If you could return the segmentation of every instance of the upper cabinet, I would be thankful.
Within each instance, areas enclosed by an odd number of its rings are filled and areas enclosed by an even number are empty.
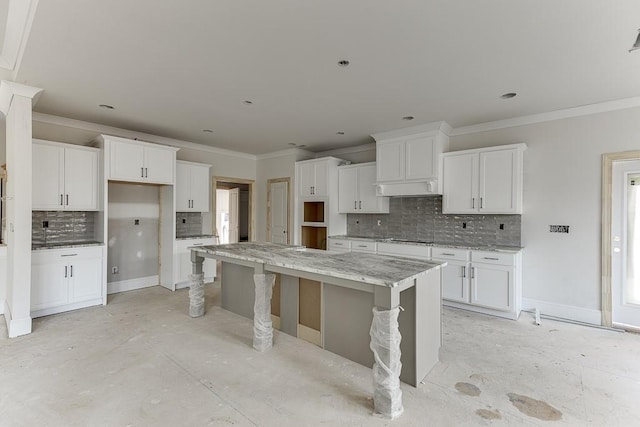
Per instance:
[[[333,183],[337,183],[336,168],[343,160],[332,157],[324,157],[322,158],[296,162],[296,172],[298,192],[299,196],[305,198],[312,198],[336,196]]]
[[[108,180],[174,185],[175,181],[175,165],[177,148],[116,137],[101,135],[98,139],[105,142],[105,150],[109,157]]]
[[[413,127],[395,131],[381,133],[372,135],[376,140],[376,174],[377,194],[381,196],[389,196],[441,194],[441,178],[440,155],[448,149],[449,140],[448,135],[451,129],[444,121],[427,125]]]
[[[181,161],[176,161],[176,212],[209,212],[210,206],[210,197],[209,184],[210,178],[209,173],[210,165]]]
[[[376,162],[339,167],[339,200],[339,213],[389,213],[389,201],[388,197],[378,197],[375,190],[376,174]]]
[[[80,210],[85,211],[98,210],[99,206],[98,200],[99,164],[99,149],[41,140],[33,140],[33,210]]]
[[[525,143],[453,152],[443,154],[443,214],[472,214],[476,213],[495,214],[522,214],[523,160],[523,153],[526,148]]]

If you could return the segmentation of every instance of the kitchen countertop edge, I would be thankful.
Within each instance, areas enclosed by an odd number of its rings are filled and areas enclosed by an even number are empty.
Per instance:
[[[331,239],[344,240],[363,241],[383,243],[401,244],[406,245],[424,246],[437,247],[452,248],[482,251],[510,253],[517,253],[523,250],[523,247],[501,246],[492,246],[472,245],[456,244],[433,242],[411,242],[399,240],[395,240],[392,238],[384,238],[364,237],[358,236],[354,237],[345,235],[337,235],[328,237]]]

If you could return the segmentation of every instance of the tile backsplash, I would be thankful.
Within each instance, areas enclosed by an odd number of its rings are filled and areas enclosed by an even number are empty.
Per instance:
[[[93,211],[32,211],[32,246],[38,246],[92,242],[96,241],[95,232],[95,225],[97,212]]]
[[[196,236],[200,236],[203,232],[203,228],[202,213],[198,212],[178,212],[176,215],[176,237],[179,238]]]
[[[442,213],[442,196],[430,196],[426,197],[407,197],[403,198],[395,197],[390,199],[390,214],[347,214],[347,235],[375,238],[390,238],[425,241],[447,244],[452,244],[488,246],[494,245],[503,246],[521,246],[521,215],[455,215]]]

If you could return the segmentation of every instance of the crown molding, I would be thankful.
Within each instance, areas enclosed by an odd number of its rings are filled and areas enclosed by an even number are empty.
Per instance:
[[[17,83],[5,80],[1,80],[0,83],[0,111],[6,116],[8,112],[14,96],[20,96],[32,99],[32,107],[36,103],[43,89],[38,88]]]
[[[33,114],[33,121],[43,123],[65,127],[73,128],[108,135],[130,139],[137,139],[141,141],[151,142],[180,148],[189,149],[253,160],[258,158],[254,155],[195,143],[146,133],[132,131],[125,129],[57,116],[35,112]]]
[[[640,107],[640,97],[631,97],[622,99],[558,110],[542,113],[483,123],[455,128],[451,131],[451,137],[496,130],[539,123],[608,112],[638,107]]]
[[[446,135],[450,135],[452,128],[446,121],[439,121],[420,125],[376,133],[371,135],[376,141],[381,140],[385,140],[405,137],[408,136],[414,136],[422,134],[433,134],[440,131]]]

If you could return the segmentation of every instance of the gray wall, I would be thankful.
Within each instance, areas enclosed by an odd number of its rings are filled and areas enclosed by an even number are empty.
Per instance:
[[[159,265],[159,187],[155,186],[118,183],[109,183],[108,254],[108,282],[114,282],[158,275]],[[111,274],[112,266],[118,266],[119,274]],[[135,225],[135,220],[139,220],[139,224]]]

